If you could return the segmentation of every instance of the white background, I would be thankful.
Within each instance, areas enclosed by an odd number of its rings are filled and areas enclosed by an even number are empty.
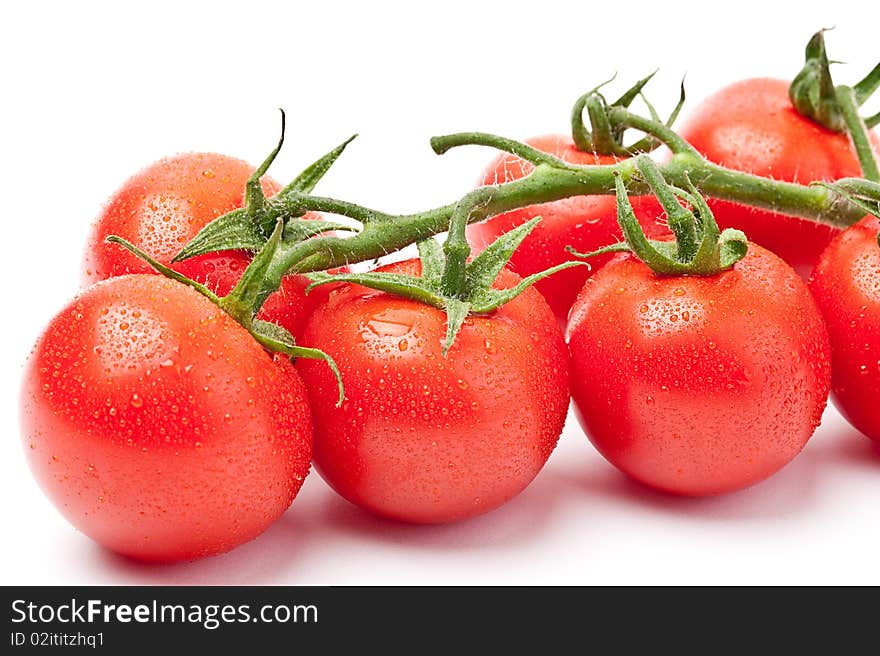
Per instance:
[[[672,499],[629,483],[598,455],[572,419],[545,470],[523,494],[495,513],[459,524],[427,528],[395,524],[368,516],[335,496],[314,472],[288,513],[263,536],[227,555],[185,565],[146,566],[109,554],[69,526],[45,499],[26,468],[16,424],[22,362],[42,327],[77,291],[80,256],[88,226],[107,197],[134,171],[163,156],[186,150],[212,150],[259,162],[277,138],[278,106],[288,110],[288,142],[271,173],[282,181],[354,131],[361,134],[317,191],[391,211],[420,210],[453,200],[468,190],[493,153],[472,147],[437,158],[427,145],[430,135],[461,130],[484,130],[515,137],[566,131],[570,106],[579,94],[618,71],[620,86],[660,67],[648,91],[657,108],[672,108],[681,74],[687,73],[690,106],[731,80],[760,75],[791,77],[801,65],[803,44],[817,27],[837,25],[828,38],[832,56],[849,64],[837,70],[838,80],[853,82],[880,58],[874,16],[864,15],[864,2],[798,3],[796,14],[774,3],[603,3],[591,2],[486,3],[445,1],[433,7],[422,3],[166,3],[4,3],[0,13],[0,170],[3,189],[3,320],[0,344],[0,486],[3,502],[0,583],[243,583],[374,584],[408,583],[880,583],[880,452],[831,411],[803,454],[774,478],[742,493],[706,500]]]

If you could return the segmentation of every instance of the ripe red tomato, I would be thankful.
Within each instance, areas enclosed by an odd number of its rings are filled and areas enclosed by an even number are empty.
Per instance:
[[[288,508],[309,469],[311,450],[310,415],[302,382],[288,359],[270,357],[249,334],[232,319],[192,289],[157,275],[126,275],[90,287],[54,318],[38,341],[26,367],[21,401],[23,439],[30,467],[49,498],[72,524],[102,545],[128,556],[155,561],[187,560],[223,552],[257,536]]]
[[[92,228],[85,255],[83,279],[85,285],[128,273],[155,273],[149,265],[117,245],[105,242],[106,237],[113,234],[123,237],[144,250],[162,263],[207,286],[217,294],[225,295],[234,287],[252,256],[243,250],[204,254],[172,265],[171,258],[208,223],[219,216],[242,206],[246,181],[255,169],[244,161],[214,153],[185,153],[158,161],[131,177],[111,198]],[[258,315],[262,319],[282,325],[296,336],[300,332],[308,316],[323,297],[323,292],[306,296],[303,289],[310,283],[303,276],[286,276],[280,289],[268,299]],[[274,180],[264,176],[262,186],[267,197],[276,194],[281,188]]]
[[[811,290],[825,319],[831,342],[832,358],[832,397],[837,407],[852,425],[872,439],[880,441],[880,415],[876,407],[880,392],[880,247],[877,242],[880,220],[869,215],[834,239],[821,256],[812,276]]]
[[[441,523],[477,515],[496,508],[523,490],[542,468],[556,444],[564,422],[568,401],[568,353],[554,316],[538,292],[529,289],[488,316],[469,316],[445,358],[441,353],[446,331],[446,313],[427,305],[354,285],[344,285],[330,292],[328,301],[316,310],[304,331],[304,340],[335,358],[347,390],[343,407],[336,408],[336,381],[328,369],[303,360],[296,362],[308,389],[315,422],[315,467],[336,491],[353,503],[379,515],[415,523]],[[381,269],[418,275],[421,263],[411,260]],[[517,283],[520,278],[505,269],[495,283],[506,288]]]
[[[681,129],[681,135],[709,160],[726,167],[779,180],[804,184],[861,175],[860,167],[846,134],[835,133],[797,112],[788,98],[788,82],[776,79],[747,79],[726,87],[703,102]],[[751,240],[771,250],[792,265],[804,278],[808,276],[823,249],[839,230],[810,221],[711,198],[708,202],[721,228],[732,227],[742,229]],[[880,139],[872,132],[875,145],[880,153]]]
[[[818,425],[827,400],[830,371],[829,340],[820,315],[804,283],[782,260],[760,247],[751,245],[747,255],[731,269],[709,277],[686,276],[660,277],[630,254],[618,256],[588,280],[572,309],[567,335],[572,356],[572,395],[580,422],[597,449],[614,465],[634,479],[664,491],[685,495],[712,495],[746,487],[771,475],[798,454]]]
[[[508,266],[521,276],[527,276],[575,258],[565,250],[568,245],[582,252],[589,252],[623,239],[617,220],[615,196],[577,196],[514,210],[468,226],[467,237],[473,249],[480,252],[503,233],[537,216],[543,218],[514,253]],[[575,267],[562,271],[540,281],[535,285],[548,302],[559,320],[564,323],[578,292],[588,277],[610,259],[610,254],[591,258],[589,267]],[[528,144],[572,164],[583,165],[614,164],[617,160],[578,150],[570,138],[562,135],[550,135],[526,140]],[[480,184],[488,185],[514,181],[530,174],[534,166],[512,155],[506,154],[499,157],[489,166]],[[649,238],[668,234],[667,227],[657,220],[663,211],[653,196],[631,197],[635,212]]]

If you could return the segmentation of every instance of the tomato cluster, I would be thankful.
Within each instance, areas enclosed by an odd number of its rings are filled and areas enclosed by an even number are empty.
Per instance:
[[[491,312],[467,315],[450,347],[444,309],[350,282],[311,290],[304,275],[286,275],[256,315],[333,359],[345,384],[345,400],[337,404],[337,379],[325,362],[271,354],[246,326],[195,290],[163,276],[106,237],[120,235],[157,260],[222,297],[234,289],[255,256],[245,249],[208,252],[176,263],[173,257],[211,221],[243,206],[251,165],[219,154],[192,153],[161,160],[130,178],[110,200],[94,225],[84,260],[83,290],[47,327],[28,360],[22,392],[22,433],[29,464],[46,493],[71,523],[102,545],[135,558],[163,561],[185,560],[226,551],[258,535],[283,513],[295,498],[313,461],[321,476],[344,498],[376,514],[407,522],[438,524],[494,510],[525,488],[544,466],[560,437],[570,396],[584,431],[599,451],[625,474],[647,485],[681,495],[711,495],[741,489],[770,476],[798,454],[819,424],[830,390],[845,416],[869,437],[880,440],[880,420],[871,403],[880,388],[880,220],[870,216],[842,233],[806,220],[718,200],[708,202],[721,227],[741,228],[753,241],[744,258],[712,275],[661,275],[632,253],[604,254],[539,282]],[[836,179],[860,174],[847,139],[794,111],[779,80],[749,80],[729,87],[704,103],[681,132],[707,159],[730,168],[793,182]],[[590,252],[622,238],[614,196],[578,196],[506,212],[468,228],[468,239],[477,252],[537,215],[543,218],[496,276],[493,290],[511,290],[522,280],[575,257],[567,248]],[[546,136],[527,143],[572,165],[615,164],[625,157],[582,152],[568,137]],[[671,240],[662,202],[645,194],[629,200],[646,237]],[[492,162],[480,184],[492,185],[524,178],[535,168],[511,154]],[[420,277],[419,259],[379,268],[380,273]],[[271,197],[282,189],[272,179],[261,177],[263,195]],[[818,260],[809,289],[802,279]]]

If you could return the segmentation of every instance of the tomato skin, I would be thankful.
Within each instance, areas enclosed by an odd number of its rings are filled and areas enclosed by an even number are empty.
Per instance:
[[[192,289],[159,276],[126,274],[88,288],[55,317],[39,339],[26,365],[21,400],[22,439],[32,472],[52,502],[73,525],[106,548],[147,561],[180,561],[224,552],[257,536],[288,508],[308,472],[311,452],[310,415],[302,382],[288,359],[270,357],[242,327]]]
[[[562,429],[568,403],[568,353],[554,316],[538,292],[531,288],[490,315],[468,317],[445,359],[440,352],[446,329],[445,313],[420,303],[350,284],[332,291],[326,304],[317,309],[304,331],[306,341],[332,355],[338,364],[346,387],[346,400],[341,408],[334,408],[336,383],[327,369],[305,359],[297,362],[312,403],[315,431],[315,467],[328,483],[347,500],[378,515],[413,523],[442,523],[478,515],[500,506],[527,486],[549,458]],[[411,260],[381,269],[418,275],[421,263]],[[507,287],[519,280],[513,273],[503,270],[496,284]]]
[[[876,408],[880,392],[880,247],[877,242],[880,220],[869,215],[836,237],[822,254],[811,278],[810,288],[825,319],[831,342],[832,356],[832,398],[837,408],[853,426],[873,440],[880,441],[880,415]]]
[[[630,254],[618,256],[588,280],[573,307],[567,335],[572,356],[572,395],[580,422],[592,442],[609,461],[633,479],[667,492],[693,496],[713,495],[747,487],[771,475],[798,454],[819,423],[829,390],[830,362],[828,339],[821,317],[804,283],[791,268],[767,250],[751,244],[748,254],[734,268],[711,277],[659,277]]]
[[[157,161],[128,179],[111,198],[94,224],[86,247],[82,278],[84,287],[107,278],[133,273],[155,273],[149,265],[117,245],[106,242],[106,237],[115,234],[135,244],[164,264],[224,295],[232,289],[252,257],[244,250],[204,254],[172,265],[171,258],[206,225],[219,216],[242,206],[246,182],[254,169],[245,161],[214,153],[184,153]],[[309,314],[322,299],[322,294],[304,295],[308,280],[302,276],[286,276],[279,291],[268,299],[258,316],[262,319],[280,324],[295,335],[299,334]],[[270,197],[282,189],[276,181],[264,176],[261,181],[264,193]],[[318,218],[317,214],[309,213],[305,217]]]
[[[569,245],[581,252],[589,252],[623,239],[617,220],[616,201],[613,195],[597,196],[578,196],[514,210],[468,226],[467,239],[475,251],[481,251],[502,234],[537,216],[541,216],[541,221],[513,254],[508,266],[522,277],[530,275],[575,258],[565,250]],[[570,308],[586,279],[610,259],[610,254],[589,259],[590,267],[574,267],[539,281],[535,286],[542,293],[561,322],[565,323]],[[578,150],[571,138],[561,135],[548,135],[526,140],[527,144],[575,165],[602,165],[617,163],[617,159]],[[524,177],[534,170],[533,165],[510,154],[504,154],[492,162],[482,177],[481,185],[489,185],[513,181]],[[663,210],[653,196],[633,196],[631,200],[636,214],[649,237],[657,237],[669,234],[668,229],[659,218]]]
[[[806,184],[813,181],[830,181],[841,178],[861,175],[860,167],[846,134],[835,133],[797,112],[788,98],[789,81],[777,79],[757,78],[740,81],[717,92],[702,103],[680,130],[681,135],[709,160],[726,167],[778,180]],[[771,250],[789,263],[806,279],[824,248],[840,230],[806,220],[726,201],[710,199],[709,204],[721,228],[732,227],[743,230],[749,239]],[[871,138],[880,153],[880,139],[872,131]]]

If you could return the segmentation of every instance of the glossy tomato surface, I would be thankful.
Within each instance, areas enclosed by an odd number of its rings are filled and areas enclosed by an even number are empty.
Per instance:
[[[223,552],[255,537],[288,508],[309,469],[311,450],[310,414],[301,380],[287,359],[270,357],[242,327],[192,289],[157,275],[126,275],[92,286],[60,312],[40,337],[26,365],[21,402],[23,441],[32,472],[52,502],[72,524],[106,548],[140,559],[163,561],[187,560]]]
[[[116,244],[105,242],[108,235],[118,235],[133,243],[164,264],[207,286],[216,293],[224,295],[234,287],[252,257],[245,251],[227,251],[202,255],[172,265],[171,260],[203,227],[219,216],[242,206],[246,182],[254,169],[248,162],[215,153],[184,153],[156,162],[129,178],[111,198],[93,226],[86,249],[83,268],[83,285],[130,273],[155,273],[149,265]],[[322,300],[322,294],[306,296],[303,291],[309,282],[302,276],[286,276],[279,291],[269,297],[259,314],[260,318],[280,324],[295,335],[299,333],[312,309]],[[262,177],[262,189],[270,197],[280,190],[278,183],[267,177]]]
[[[847,134],[836,133],[799,114],[790,102],[788,95],[789,81],[759,78],[740,81],[717,92],[702,103],[680,130],[681,135],[712,162],[734,169],[773,179],[804,184],[862,175]],[[823,249],[840,230],[805,220],[731,202],[712,199],[708,202],[721,228],[732,227],[743,230],[749,239],[771,250],[784,259],[806,279]],[[873,140],[880,153],[880,139],[873,133]]]
[[[574,258],[566,249],[568,245],[581,252],[590,252],[623,239],[617,220],[616,201],[613,195],[603,196],[578,196],[514,210],[468,226],[468,239],[474,251],[481,251],[502,234],[537,216],[541,216],[541,221],[513,254],[508,266],[523,278]],[[611,258],[610,254],[589,259],[590,267],[575,267],[560,272],[538,282],[535,287],[543,294],[560,321],[565,322],[572,304],[588,276]],[[526,140],[528,144],[572,164],[583,165],[614,164],[617,160],[578,150],[569,136],[551,135]],[[533,165],[512,155],[506,154],[497,158],[488,168],[481,181],[484,186],[513,181],[526,176],[534,169]],[[653,196],[632,196],[631,200],[636,214],[649,238],[668,234],[659,204]]]
[[[331,292],[328,302],[316,310],[305,330],[304,340],[330,354],[340,367],[347,395],[342,408],[336,408],[336,382],[325,365],[303,359],[296,363],[307,386],[315,420],[315,467],[334,489],[351,502],[379,515],[409,522],[440,523],[478,515],[498,507],[524,489],[542,468],[559,439],[568,406],[568,354],[555,318],[541,295],[531,288],[490,315],[469,317],[445,358],[440,351],[447,330],[444,312],[420,303],[350,284]],[[412,260],[383,269],[418,274],[420,263]],[[505,269],[495,283],[508,288],[519,278]]]
[[[828,337],[820,315],[804,283],[790,267],[768,251],[752,244],[746,257],[729,270],[710,277],[659,277],[630,254],[618,256],[588,280],[573,307],[567,335],[572,356],[572,395],[581,425],[600,452],[616,467],[638,481],[668,492],[694,496],[718,494],[746,487],[771,475],[799,453],[818,425],[827,400],[830,372]]]
[[[880,228],[880,220],[874,217],[866,217],[834,239],[821,256],[811,279],[811,290],[824,316],[830,337],[832,353],[832,397],[837,407],[852,425],[872,439],[880,441],[880,413],[876,407],[880,396],[880,249],[877,239]]]

